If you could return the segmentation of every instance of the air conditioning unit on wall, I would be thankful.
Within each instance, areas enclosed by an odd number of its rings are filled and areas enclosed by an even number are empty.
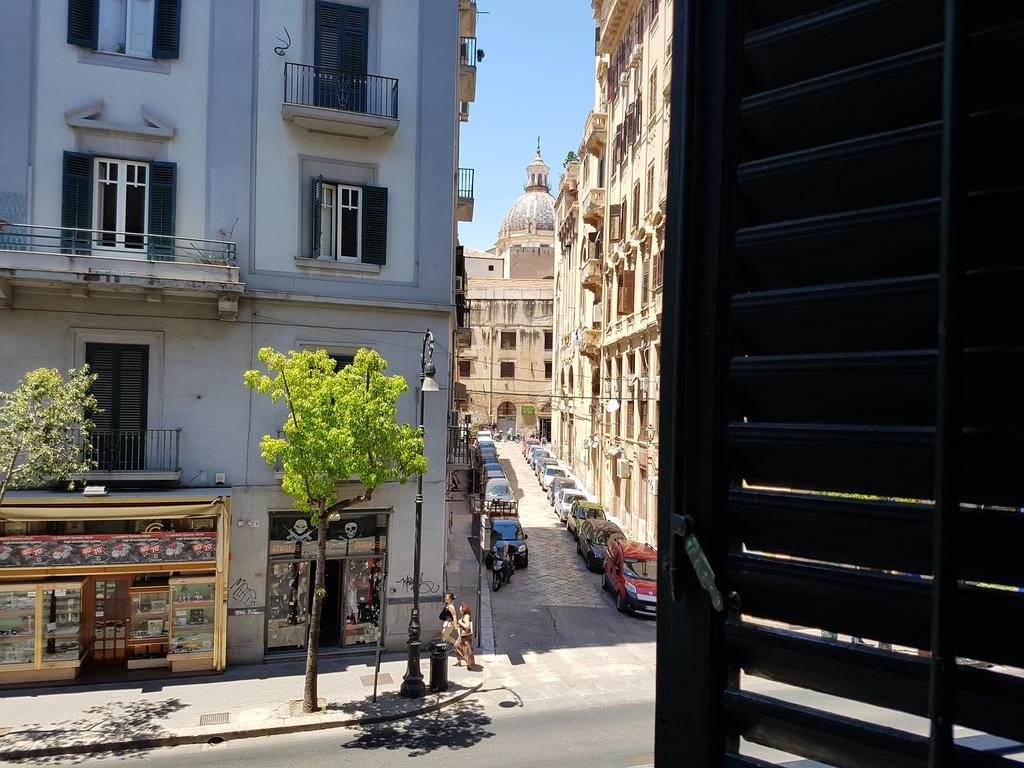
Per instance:
[[[621,478],[629,478],[631,475],[631,462],[626,459],[620,458],[616,460],[616,474]]]

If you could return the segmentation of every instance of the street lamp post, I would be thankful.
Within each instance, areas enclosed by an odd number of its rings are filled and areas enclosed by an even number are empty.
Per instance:
[[[420,641],[421,631],[419,597],[419,592],[421,573],[421,539],[423,496],[423,477],[421,473],[418,477],[417,492],[415,503],[415,526],[413,584],[413,603],[408,630],[408,652],[407,667],[400,690],[401,696],[408,698],[419,698],[425,695],[426,689],[420,666]],[[421,367],[419,401],[419,428],[424,440],[424,454],[425,452],[424,393],[428,391],[439,391],[435,377],[436,369],[432,361],[434,342],[433,334],[428,329],[424,336],[421,357]]]

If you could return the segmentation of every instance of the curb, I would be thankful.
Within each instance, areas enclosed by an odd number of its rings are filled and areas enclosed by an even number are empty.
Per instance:
[[[0,760],[6,761],[33,758],[100,752],[117,752],[140,751],[164,747],[203,744],[215,739],[228,741],[355,726],[364,726],[396,721],[433,712],[462,701],[482,689],[492,676],[484,666],[483,676],[477,684],[448,699],[405,712],[345,718],[326,715],[316,720],[288,725],[281,725],[214,731],[202,733],[182,733],[156,737],[73,745],[0,751]]]

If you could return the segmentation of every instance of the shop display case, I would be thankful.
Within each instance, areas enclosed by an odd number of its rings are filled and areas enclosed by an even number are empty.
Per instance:
[[[0,589],[0,669],[31,669],[35,666],[37,592],[36,585],[2,585]]]
[[[174,670],[211,668],[214,654],[216,605],[215,598],[215,578],[211,577],[183,577],[171,579],[169,583],[171,594],[168,656]]]
[[[169,645],[170,615],[170,585],[132,587],[129,591],[131,604],[130,631],[128,641],[128,668],[132,669],[168,666],[167,658]]]
[[[78,666],[83,655],[83,646],[81,641],[82,605],[82,582],[70,582],[68,583],[46,583],[39,585],[41,596],[41,612],[39,618],[42,628],[41,658],[44,665],[57,666],[56,662],[71,662],[73,666]]]

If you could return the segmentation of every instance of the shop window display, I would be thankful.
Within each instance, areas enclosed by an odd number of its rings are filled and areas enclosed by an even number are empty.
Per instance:
[[[35,656],[36,591],[34,586],[29,589],[14,587],[0,587],[0,665],[34,664]]]
[[[79,586],[55,585],[51,588],[42,587],[42,617],[45,622],[43,637],[44,641],[42,656],[43,662],[56,661],[78,661],[81,656],[80,631],[82,607],[82,591]]]
[[[170,580],[171,593],[172,599],[169,650],[169,655],[190,654],[213,654],[215,605],[214,594],[215,585],[212,577],[184,577]]]
[[[348,646],[378,642],[380,624],[381,561],[377,559],[364,560],[350,559],[345,562],[344,579],[344,608],[346,615],[344,630],[344,645]]]
[[[267,647],[272,650],[301,648],[305,646],[309,615],[308,604],[310,563],[301,562],[272,563],[269,570],[267,593]]]

